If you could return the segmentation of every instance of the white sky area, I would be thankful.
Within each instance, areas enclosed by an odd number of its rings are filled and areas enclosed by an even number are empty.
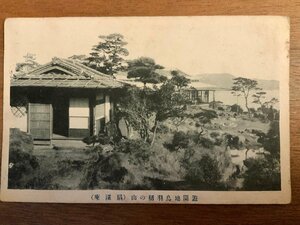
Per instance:
[[[98,35],[107,35],[111,33],[119,33],[123,35],[128,43],[126,47],[130,54],[126,59],[131,59],[143,56],[151,57],[159,64],[171,69],[179,69],[191,75],[206,73],[228,73],[239,76],[262,79],[279,79],[280,74],[286,74],[286,66],[281,65],[288,63],[289,26],[287,18],[262,16],[264,17],[139,17],[128,17],[118,18],[114,17],[98,18],[68,18],[10,19],[5,22],[5,55],[6,71],[14,70],[16,62],[23,62],[23,56],[29,53],[36,54],[37,60],[41,64],[49,62],[54,57],[66,58],[78,54],[88,54],[93,46],[99,42]]]

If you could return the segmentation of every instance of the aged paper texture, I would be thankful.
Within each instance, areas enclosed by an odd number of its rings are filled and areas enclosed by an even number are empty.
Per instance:
[[[290,176],[289,119],[289,18],[276,16],[226,16],[196,17],[117,17],[95,18],[21,18],[7,19],[5,23],[3,141],[2,152],[1,201],[34,202],[99,203],[217,204],[285,204],[291,201]]]

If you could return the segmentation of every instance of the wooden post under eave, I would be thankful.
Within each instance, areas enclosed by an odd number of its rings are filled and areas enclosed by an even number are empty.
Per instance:
[[[215,109],[215,90],[213,90],[213,109]]]

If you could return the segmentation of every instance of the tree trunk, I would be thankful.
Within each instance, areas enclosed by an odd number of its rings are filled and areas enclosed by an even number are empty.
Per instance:
[[[127,132],[129,138],[131,134],[131,128],[130,130],[131,127],[127,120],[123,120],[125,121]]]
[[[245,153],[245,159],[246,161],[248,157],[248,153],[250,149],[249,148],[245,148],[247,149]]]
[[[151,144],[151,148],[152,147],[155,141],[156,134],[157,130],[158,123],[156,119],[155,121],[154,129],[153,133],[153,136]]]
[[[122,133],[120,127],[119,126],[120,118],[115,117],[112,122],[114,123],[117,131],[117,136],[118,136],[122,137]]]
[[[201,136],[204,131],[203,127],[200,127],[201,129],[200,133],[199,131],[199,136]]]
[[[247,109],[249,117],[250,117],[250,110],[248,104],[248,99],[249,98],[245,97],[245,105]]]

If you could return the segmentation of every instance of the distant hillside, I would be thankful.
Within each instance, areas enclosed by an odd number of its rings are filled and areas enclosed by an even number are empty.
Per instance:
[[[234,81],[232,80],[237,77],[232,75],[233,74],[223,73],[220,73],[216,74],[202,74],[194,76],[191,77],[192,81],[197,81],[209,84],[221,88],[231,89],[232,86]],[[273,80],[266,80],[256,79],[258,83],[258,87],[259,87],[265,90],[274,90],[279,89],[279,81]]]
[[[175,71],[179,72],[179,74],[184,76],[190,79],[191,79],[191,76],[180,70],[176,69],[168,69],[170,70],[166,69],[160,69],[156,70],[157,74],[158,72],[159,74],[164,76],[170,79],[172,76],[171,72],[173,71],[171,70],[177,70]]]
[[[256,80],[258,81],[258,85],[259,87],[264,89],[265,90],[275,90],[279,89],[279,81],[275,80]]]
[[[185,73],[183,71],[177,70],[181,74],[190,79],[191,79],[191,86],[198,86],[213,87],[223,89],[231,89],[233,84],[233,79],[237,77],[239,77],[231,74],[225,73],[221,73],[201,74],[193,76],[192,76]],[[265,90],[275,90],[279,89],[279,81],[273,80],[266,80],[256,79],[258,82],[258,87],[259,87]],[[171,72],[172,70],[165,69],[161,69],[156,71],[157,72],[161,75],[165,76],[170,79],[172,77]],[[117,79],[122,80],[128,80],[127,77],[127,73],[125,72],[119,72],[117,76],[116,75]]]

